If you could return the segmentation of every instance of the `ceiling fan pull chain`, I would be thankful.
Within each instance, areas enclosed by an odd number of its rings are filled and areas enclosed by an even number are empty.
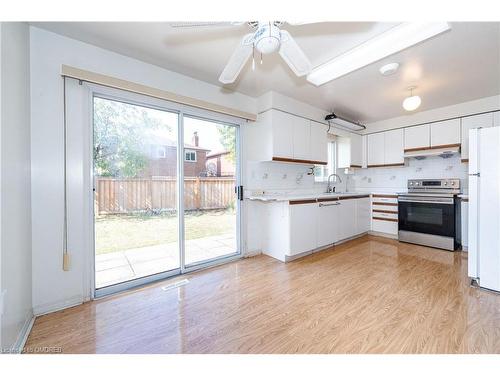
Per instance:
[[[262,65],[263,64],[262,51],[260,54],[260,64]]]

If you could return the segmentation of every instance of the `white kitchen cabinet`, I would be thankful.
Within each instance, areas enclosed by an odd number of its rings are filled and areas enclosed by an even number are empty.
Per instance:
[[[385,137],[383,132],[372,134],[367,135],[367,163],[368,167],[373,166],[379,166],[384,165],[385,159]]]
[[[313,122],[310,122],[310,160],[317,161],[326,161],[328,158],[328,148],[327,127],[321,124]]]
[[[461,242],[462,248],[467,248],[468,246],[468,201],[462,199],[461,204]]]
[[[318,217],[317,215],[318,205],[315,201],[310,203],[294,204],[289,204],[290,240],[290,244],[289,255],[292,256],[317,248],[317,221]]]
[[[365,153],[364,148],[364,141],[365,137],[357,134],[350,134],[350,167],[357,168],[361,168],[366,167],[366,163],[364,161],[364,157]]]
[[[313,251],[339,242],[369,231],[371,225],[370,198],[363,196],[339,199],[316,199],[294,202],[266,202],[261,205],[260,215],[254,216],[255,223],[262,231],[257,235],[261,240],[262,252],[279,260],[285,262],[298,256],[307,254]]]
[[[328,142],[326,132],[326,126],[288,113],[273,109],[260,114],[256,122],[245,128],[244,137],[246,140],[245,144],[252,146],[245,149],[247,160],[254,161],[275,161],[305,163],[316,164],[327,164],[328,160]]]
[[[334,243],[338,241],[338,214],[339,202],[335,201],[327,201],[323,202],[318,202],[318,215],[317,238],[317,247],[323,247]]]
[[[403,148],[404,144],[404,132],[402,128],[373,134],[367,135],[367,149],[368,147],[367,156],[367,166],[371,167],[389,165],[404,165],[404,152]]]
[[[355,199],[356,215],[356,234],[358,235],[370,231],[371,227],[371,216],[370,197]]]
[[[500,111],[498,111],[493,113],[493,126],[500,126]]]
[[[372,231],[387,235],[395,239],[398,235],[398,223],[391,220],[386,219],[386,218],[379,217],[377,218],[373,218],[372,223]]]
[[[297,116],[293,116],[293,158],[301,160],[311,160],[311,122],[308,120]]]
[[[391,237],[396,238],[398,234],[398,200],[397,195],[389,194],[373,194],[371,200],[372,210],[371,217],[372,215],[371,229],[372,231],[387,235]]]
[[[339,201],[338,212],[338,236],[339,240],[343,240],[356,235],[356,214],[355,199],[347,199]]]
[[[493,113],[486,113],[477,115],[464,117],[461,120],[461,157],[462,161],[468,161],[469,157],[468,153],[469,147],[469,129],[479,128],[492,127],[494,122],[494,118]]]
[[[431,147],[447,146],[460,144],[461,140],[460,135],[461,131],[460,126],[460,119],[452,119],[443,121],[436,122],[431,124]]]
[[[387,165],[404,164],[404,133],[403,129],[396,129],[384,132],[383,133],[385,138],[384,145],[384,164]]]
[[[283,112],[277,111],[269,111],[270,117],[270,125],[272,128],[272,156],[287,158],[293,158],[293,132],[291,131],[293,128],[293,116]]]
[[[422,125],[409,127],[404,129],[404,149],[409,150],[419,148],[430,147],[430,124],[426,124]]]

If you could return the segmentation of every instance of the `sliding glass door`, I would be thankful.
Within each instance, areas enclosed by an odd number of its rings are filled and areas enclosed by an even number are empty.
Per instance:
[[[237,127],[208,120],[184,116],[184,233],[185,263],[187,267],[237,253],[238,249],[237,243],[238,203],[235,192],[235,186],[238,186],[238,176]]]
[[[115,99],[104,95],[93,95],[93,129],[95,284],[97,294],[104,294],[201,267],[240,254],[239,241],[239,202],[235,192],[239,182],[239,128],[235,125],[195,116],[175,108],[142,105],[135,102]]]
[[[93,100],[94,118],[94,175],[95,197],[94,209],[95,221],[95,287],[100,288],[180,268],[177,198],[177,154],[178,114],[102,98],[95,96]]]

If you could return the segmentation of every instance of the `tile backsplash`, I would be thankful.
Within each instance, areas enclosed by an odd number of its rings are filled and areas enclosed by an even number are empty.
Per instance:
[[[443,178],[459,178],[461,183],[462,191],[467,192],[467,182],[468,164],[461,163],[459,154],[446,159],[439,157],[429,157],[423,160],[411,159],[407,159],[404,167],[379,168],[361,169],[356,170],[350,179],[353,187],[358,190],[367,190],[382,189],[397,190],[406,189],[408,179],[432,178],[440,179]]]
[[[462,190],[467,193],[467,164],[461,163],[459,154],[446,159],[439,157],[429,157],[423,160],[411,159],[406,159],[406,165],[401,167],[358,169],[353,170],[349,175],[345,174],[343,169],[339,169],[337,173],[341,176],[343,182],[335,184],[338,191],[344,191],[346,187],[350,191],[371,191],[375,190],[400,191],[406,189],[408,179],[417,178],[460,178]],[[270,193],[289,192],[301,193],[302,192],[321,191],[325,190],[325,183],[316,183],[313,175],[307,174],[311,171],[307,166],[288,163],[272,162],[257,162],[249,161],[247,171],[247,184],[246,189],[251,192],[266,192]]]

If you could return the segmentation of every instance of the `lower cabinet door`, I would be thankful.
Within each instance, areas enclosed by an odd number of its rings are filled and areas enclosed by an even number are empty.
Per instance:
[[[291,256],[315,249],[317,246],[317,217],[318,203],[305,203],[303,204],[295,204],[289,206],[290,224],[290,250],[288,255]]]
[[[371,227],[371,215],[370,198],[360,198],[356,200],[356,234],[361,234],[370,231]]]
[[[338,212],[338,239],[339,241],[356,235],[356,220],[355,199],[346,199],[339,201]]]
[[[337,212],[339,204],[336,200],[335,202],[323,202],[318,204],[318,223],[317,227],[318,231],[317,238],[317,247],[323,247],[337,242],[338,238],[337,234],[338,228]]]

